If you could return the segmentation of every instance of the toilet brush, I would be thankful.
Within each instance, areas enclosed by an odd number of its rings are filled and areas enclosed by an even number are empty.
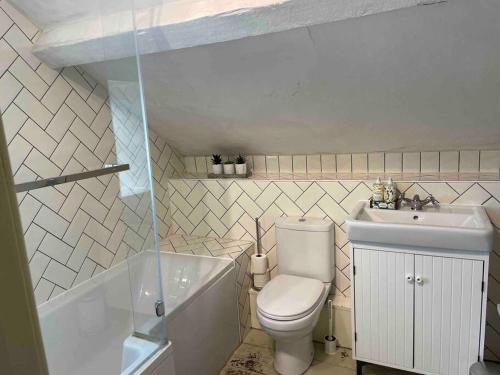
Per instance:
[[[334,315],[333,308],[333,302],[330,298],[328,301],[328,312],[329,326],[328,335],[324,337],[325,343],[325,353],[328,354],[335,354],[336,350],[336,346],[337,344],[336,339],[333,335],[333,320],[334,318],[333,313]]]

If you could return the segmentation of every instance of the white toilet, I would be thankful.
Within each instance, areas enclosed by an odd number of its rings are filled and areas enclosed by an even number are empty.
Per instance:
[[[330,221],[311,218],[288,217],[276,219],[276,230],[278,265],[279,275],[272,279],[260,292],[257,297],[257,317],[262,327],[276,342],[274,362],[274,366],[277,372],[284,375],[296,375],[304,373],[310,365],[314,354],[314,349],[312,339],[312,332],[318,320],[322,308],[328,295],[335,272],[334,257],[334,224]]]

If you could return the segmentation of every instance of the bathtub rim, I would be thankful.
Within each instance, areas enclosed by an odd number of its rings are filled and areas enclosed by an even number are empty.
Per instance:
[[[65,303],[69,303],[95,288],[110,278],[118,274],[120,271],[129,272],[127,263],[146,254],[156,257],[157,255],[155,250],[149,249],[127,258],[96,275],[66,290],[49,300],[42,303],[36,307],[38,314],[39,320],[43,319],[55,309],[57,309],[60,305],[61,300],[66,299]],[[160,267],[162,255],[170,255],[211,259],[213,261],[221,262],[226,261],[228,262],[223,269],[218,272],[216,276],[218,276],[228,267],[232,264],[235,268],[235,260],[229,257],[217,257],[202,255],[188,254],[172,252],[166,252],[160,251]],[[165,295],[161,296],[165,299]]]

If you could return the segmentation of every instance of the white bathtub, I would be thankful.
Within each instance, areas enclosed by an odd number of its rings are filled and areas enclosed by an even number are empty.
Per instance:
[[[122,374],[154,374],[162,367],[161,375],[173,375],[172,351],[177,375],[216,374],[237,346],[239,338],[234,265],[230,259],[204,257],[165,253],[160,254],[164,291],[165,309],[166,313],[164,323],[154,319],[146,319],[154,309],[156,284],[155,279],[155,257],[153,252],[145,252],[135,258],[131,280],[138,280],[136,288],[142,290],[139,298],[131,298],[130,277],[126,264],[120,264],[108,270],[43,304],[38,308],[45,349],[51,375]],[[134,320],[142,333],[147,329],[157,333],[166,329],[167,338],[172,342],[171,346],[163,342],[153,342],[130,336],[134,329]],[[137,366],[148,358],[145,364],[136,372]],[[135,315],[130,310],[133,303]]]

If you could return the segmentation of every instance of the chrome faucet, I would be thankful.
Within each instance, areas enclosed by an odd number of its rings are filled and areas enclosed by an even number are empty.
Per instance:
[[[426,198],[424,200],[420,200],[420,198],[418,194],[417,194],[412,198],[414,199],[405,198],[404,194],[403,192],[398,200],[399,205],[400,207],[402,203],[409,205],[411,210],[414,210],[419,211],[423,210],[423,207],[431,203],[435,208],[439,207],[439,202],[431,195],[430,195]]]

